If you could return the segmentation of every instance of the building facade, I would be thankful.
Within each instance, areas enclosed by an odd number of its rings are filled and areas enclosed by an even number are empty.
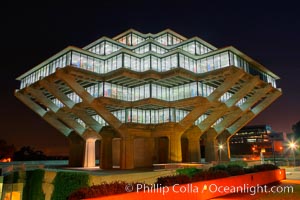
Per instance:
[[[282,133],[274,132],[271,128],[271,126],[267,125],[254,125],[250,126],[246,126],[241,129],[234,135],[230,139],[230,149],[232,155],[248,155],[259,156],[262,151],[266,155],[273,156],[273,154],[279,155],[283,154],[285,145],[287,142],[287,138],[285,133],[281,132]]]
[[[100,139],[100,167],[105,169],[116,165],[123,169],[150,166],[155,163],[180,162],[199,162],[201,158],[200,147],[200,142],[205,145],[205,161],[218,160],[217,147],[219,143],[226,144],[228,148],[222,152],[222,159],[229,157],[229,138],[281,95],[281,90],[276,88],[276,81],[279,77],[254,60],[233,47],[217,48],[197,37],[188,39],[169,29],[163,31],[156,34],[144,34],[131,29],[111,39],[104,36],[83,48],[68,47],[17,78],[20,82],[20,88],[15,91],[15,96],[21,101],[67,137],[70,142],[69,162],[71,166],[80,166],[89,167],[95,165],[95,141]]]

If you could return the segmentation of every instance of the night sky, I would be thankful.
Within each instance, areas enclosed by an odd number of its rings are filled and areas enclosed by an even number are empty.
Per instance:
[[[163,3],[152,1],[147,2],[140,0],[120,3],[116,2],[104,3],[100,6],[89,7],[79,4],[76,9],[69,6],[36,8],[20,8],[5,6],[1,8],[1,79],[1,120],[0,139],[6,140],[9,144],[13,144],[18,148],[24,145],[29,145],[37,149],[41,149],[47,154],[66,154],[68,142],[66,138],[13,96],[14,90],[19,87],[19,82],[14,79],[69,45],[83,47],[103,36],[113,37],[120,33],[132,28],[144,33],[156,33],[169,28],[187,37],[197,36],[219,48],[232,45],[268,68],[282,78],[276,83],[283,91],[283,95],[267,109],[252,121],[251,124],[268,124],[277,132],[291,132],[291,126],[300,120],[300,94],[299,90],[300,84],[300,56],[299,52],[300,42],[300,13],[297,5],[284,1],[284,5],[274,3],[263,3],[259,1],[240,1],[240,3],[231,3],[227,1],[211,3],[198,1],[182,1],[181,3],[173,1]]]

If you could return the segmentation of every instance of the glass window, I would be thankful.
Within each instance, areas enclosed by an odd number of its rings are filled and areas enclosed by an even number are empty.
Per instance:
[[[178,92],[179,88],[180,87],[174,87],[173,90],[173,98],[174,102],[176,100],[178,100],[179,96]]]
[[[122,97],[123,95],[123,100],[128,101],[130,101],[130,99],[128,99],[128,91],[129,93],[128,88],[124,87],[123,86],[122,92],[123,90],[123,94]]]
[[[221,55],[221,63],[220,64],[221,68],[228,66],[229,66],[229,59],[228,52],[223,52]]]
[[[190,96],[190,89],[189,84],[185,84],[184,87],[185,92],[184,97],[185,98],[189,98]]]
[[[87,56],[85,55],[81,55],[81,63],[80,67],[84,69],[87,69]]]
[[[207,58],[207,67],[208,71],[212,71],[213,69],[213,57],[211,56]]]
[[[111,97],[113,98],[117,98],[117,86],[115,84],[111,84]]]
[[[135,95],[134,93],[134,99],[135,101],[140,99],[139,96],[139,87],[135,87],[134,90]]]
[[[150,69],[150,56],[147,56],[143,58],[143,69],[140,71],[146,71]]]
[[[144,99],[145,97],[145,86],[143,85],[141,86],[139,86],[139,99]]]
[[[178,98],[179,99],[183,99],[184,97],[184,87],[182,84],[180,87],[179,85]]]
[[[161,109],[159,110],[158,111],[158,123],[163,123],[164,121],[164,113],[162,109]]]
[[[177,63],[177,54],[173,55],[171,57],[171,68],[176,68],[178,66]]]
[[[184,56],[180,54],[179,57],[179,65],[181,68],[185,68],[184,57]]]
[[[151,63],[152,61],[151,65],[151,69],[156,71],[160,71],[158,69],[158,58],[154,56],[151,56]]]
[[[104,83],[100,82],[98,88],[99,92],[98,90],[99,96],[103,96],[103,84]]]
[[[124,67],[129,68],[130,68],[130,56],[126,54],[124,56]]]
[[[152,84],[152,98],[157,98],[157,86],[154,84]]]
[[[145,110],[145,122],[146,124],[150,124],[150,120],[151,116],[150,110]]]
[[[143,123],[144,120],[143,113],[144,115],[143,110],[139,109],[138,109],[138,123]]]
[[[151,110],[151,122],[152,124],[156,124],[158,120],[157,119],[157,110]]]
[[[76,52],[72,52],[72,60],[71,65],[79,67],[80,65],[80,54]]]
[[[161,61],[161,71],[166,71],[166,58],[163,58]]]
[[[138,117],[137,109],[132,109],[132,121],[133,123],[137,123],[137,115]]]
[[[132,45],[131,36],[131,34],[128,34],[126,37],[126,44],[130,46]]]
[[[112,93],[111,89],[112,91],[111,84],[109,83],[105,83],[104,90],[104,96],[107,97],[111,97]]]
[[[190,87],[191,97],[193,97],[197,96],[197,86],[196,82],[192,83],[191,82]]]
[[[145,97],[143,98],[150,98],[150,86],[151,85],[147,84],[145,86],[144,92],[145,90]]]
[[[137,37],[135,34],[132,34],[132,45],[137,45],[138,44]]]
[[[157,97],[158,99],[162,99],[162,93],[161,86],[158,85],[157,88]]]
[[[216,55],[214,55],[214,69],[219,69],[221,65],[220,62],[221,62],[220,59],[220,55],[218,54]]]

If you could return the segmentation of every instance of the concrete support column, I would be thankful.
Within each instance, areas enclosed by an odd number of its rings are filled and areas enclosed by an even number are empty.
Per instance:
[[[218,143],[222,145],[223,148],[222,149],[218,149],[218,154],[220,158],[219,157],[219,161],[221,157],[221,161],[229,161],[230,159],[230,149],[229,142],[228,138],[232,135],[226,131],[225,131],[221,133],[217,138]]]
[[[85,148],[84,163],[84,167],[95,167],[95,158],[96,160],[95,153],[95,143],[96,139],[92,138],[88,138],[87,140],[86,138],[85,144]]]
[[[69,144],[69,166],[72,167],[83,167],[84,165],[84,160],[85,144],[85,140],[77,134],[74,132],[73,132],[68,136]]]
[[[217,153],[217,143],[216,138],[217,134],[213,129],[209,129],[205,134],[205,158],[206,162],[216,161],[218,160]]]
[[[106,137],[102,137],[101,141],[100,150],[100,168],[103,169],[111,169],[112,167],[112,141],[113,137],[105,136]]]
[[[122,138],[121,137],[120,152],[120,168],[123,169],[133,169],[134,167],[134,137],[130,136]]]
[[[178,162],[182,162],[182,158],[181,143],[181,135],[177,133],[175,133],[169,136],[169,159],[168,157],[169,162],[174,163]]]
[[[191,162],[199,162],[201,161],[201,157],[200,142],[199,138],[189,137],[191,138],[187,138],[188,140],[188,144],[189,160]]]

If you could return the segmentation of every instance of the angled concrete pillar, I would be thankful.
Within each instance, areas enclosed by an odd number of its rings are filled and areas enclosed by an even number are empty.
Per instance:
[[[82,99],[84,103],[86,103],[100,116],[113,128],[122,136],[120,137],[125,137],[126,132],[125,134],[122,128],[121,127],[122,124],[119,119],[115,116],[107,109],[105,105],[101,100],[100,98],[94,98],[90,93],[85,90],[83,86],[79,84],[73,76],[64,71],[64,69],[60,69],[55,72],[56,76],[63,81]]]
[[[241,70],[232,70],[232,73],[225,78],[224,82],[213,91],[207,98],[210,101],[214,101],[218,99],[225,93],[233,86],[234,86],[237,81],[244,75],[244,72]]]
[[[80,124],[74,120],[71,116],[66,113],[55,104],[43,94],[43,92],[39,90],[31,88],[32,87],[28,87],[24,90],[27,92],[31,94],[31,96],[35,97],[36,100],[49,109],[62,121],[69,127],[70,127],[74,130],[80,135],[81,135],[85,132],[85,128]]]
[[[205,134],[205,161],[207,162],[216,161],[218,160],[217,151],[217,142],[216,138],[217,134],[215,130],[213,129],[209,129]]]
[[[222,162],[231,160],[230,159],[230,151],[229,142],[228,138],[232,135],[229,132],[225,131],[223,132],[222,133],[218,135],[217,140],[219,145],[222,145],[222,149],[221,150],[218,146],[218,150],[219,160]]]
[[[236,104],[236,103],[250,92],[252,91],[254,87],[258,84],[260,80],[258,76],[253,77],[249,78],[248,78],[239,90],[234,94],[233,94],[231,98],[230,98],[225,102],[228,107],[230,107]]]
[[[85,140],[77,134],[73,132],[68,136],[69,146],[69,166],[72,167],[82,167],[84,166],[85,148]]]
[[[50,113],[51,112],[47,111],[42,107],[32,100],[29,95],[16,91],[15,94],[16,97],[22,102],[26,105],[32,110],[46,121],[55,128],[66,136],[70,136],[69,135],[73,130],[68,127],[57,119],[55,115]]]
[[[190,113],[187,114],[178,124],[176,128],[176,130],[181,131],[182,133],[189,129],[199,117],[207,111],[210,107],[215,106],[216,106],[216,103],[209,102],[207,99],[199,98],[199,99]]]
[[[262,98],[270,91],[272,90],[272,87],[269,85],[265,86],[265,87],[255,90],[255,92],[251,97],[247,98],[246,102],[239,107],[244,111],[245,111],[255,104],[257,102]]]
[[[212,110],[214,111],[205,119],[200,123],[199,122],[198,126],[203,133],[207,131],[215,122],[227,112],[228,112],[228,109],[226,105],[225,104],[221,104],[220,106]]]
[[[120,168],[123,169],[133,169],[134,167],[134,137],[128,136],[129,137],[125,137],[121,138],[120,145]]]
[[[111,169],[113,165],[112,158],[112,141],[113,137],[109,136],[102,136],[100,147],[100,168],[103,169]]]
[[[74,106],[75,106],[75,102],[74,102],[66,95],[62,92],[56,84],[45,79],[43,79],[39,81],[39,84],[47,90],[55,97],[61,101],[66,107],[71,108]]]
[[[169,162],[174,163],[178,162],[182,162],[182,158],[181,143],[181,134],[177,133],[172,133],[169,137],[169,159],[168,157]]]

